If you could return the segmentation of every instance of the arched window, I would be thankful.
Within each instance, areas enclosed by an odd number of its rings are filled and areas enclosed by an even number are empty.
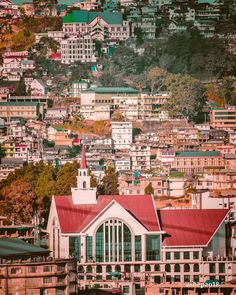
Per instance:
[[[78,272],[81,273],[85,272],[84,271],[84,270],[83,266],[79,266],[78,268]]]
[[[195,272],[199,272],[199,264],[194,264],[193,267],[193,271]]]
[[[92,266],[87,266],[86,271],[88,273],[92,273]]]
[[[96,233],[96,262],[111,262],[132,261],[132,234],[128,226],[120,220],[116,219],[109,219],[99,226]]]
[[[184,272],[190,272],[190,265],[188,264],[184,264]]]
[[[155,264],[154,269],[156,271],[160,271],[160,265],[159,264]]]
[[[116,265],[115,267],[115,271],[120,272],[121,270],[121,266],[120,265]]]
[[[98,273],[102,273],[102,266],[98,265],[96,268],[96,272]]]
[[[112,272],[112,268],[111,265],[107,265],[109,266],[106,266],[106,271],[107,273]]]
[[[175,272],[180,272],[180,265],[179,264],[175,264],[174,269]]]
[[[86,189],[86,181],[84,181],[83,184],[83,189]]]
[[[145,264],[145,271],[151,271],[151,267],[148,263],[146,266]]]
[[[170,264],[166,264],[165,267],[165,271],[167,272],[171,272],[171,268]]]

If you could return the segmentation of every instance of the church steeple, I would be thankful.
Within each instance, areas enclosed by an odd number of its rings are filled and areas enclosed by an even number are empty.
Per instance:
[[[72,193],[72,199],[74,204],[95,204],[96,202],[96,188],[91,188],[90,181],[91,176],[89,176],[88,171],[86,160],[86,156],[85,147],[83,144],[82,148],[81,157],[80,168],[78,169],[77,182],[77,188],[73,188],[71,189]]]
[[[86,158],[85,147],[83,144],[82,146],[81,161],[80,168],[82,169],[86,169],[87,167]]]

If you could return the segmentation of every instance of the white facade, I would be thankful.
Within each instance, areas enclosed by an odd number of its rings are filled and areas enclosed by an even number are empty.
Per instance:
[[[112,130],[112,137],[114,145],[114,149],[116,150],[123,149],[128,149],[131,147],[132,141],[132,122],[111,122]]]
[[[130,150],[130,154],[132,165],[132,170],[150,170],[151,168],[151,151],[150,147],[146,146],[137,145],[133,145]]]
[[[116,172],[123,171],[127,171],[131,170],[131,163],[130,159],[119,159],[121,160],[116,160],[115,163]]]
[[[65,64],[69,64],[78,61],[85,63],[90,62],[96,62],[97,58],[95,52],[95,44],[94,44],[92,39],[87,35],[86,36],[80,37],[73,36],[67,39],[61,41],[61,62]]]

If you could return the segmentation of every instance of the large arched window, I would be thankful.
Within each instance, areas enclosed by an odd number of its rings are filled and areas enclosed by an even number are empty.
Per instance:
[[[127,225],[120,220],[114,219],[109,219],[99,226],[96,233],[96,262],[111,262],[132,261],[132,234],[130,230]]]
[[[179,264],[175,264],[174,267],[174,271],[176,272],[180,272],[180,265]]]

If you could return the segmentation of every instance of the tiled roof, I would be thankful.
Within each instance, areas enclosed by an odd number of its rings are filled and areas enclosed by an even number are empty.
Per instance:
[[[217,157],[221,156],[221,153],[218,151],[184,151],[182,152],[176,152],[176,157],[214,157],[219,156]]]
[[[152,197],[148,195],[131,196],[117,195],[113,195],[109,196],[99,196],[97,200],[97,204],[81,205],[74,205],[71,196],[55,196],[55,202],[61,230],[64,233],[78,233],[86,227],[98,214],[114,200],[117,202],[135,218],[145,227],[150,231],[160,231],[159,222],[156,213],[155,208]]]
[[[85,23],[89,24],[90,23],[98,16],[102,18],[103,20],[109,24],[122,24],[123,22],[123,16],[121,12],[93,12],[85,10],[73,10],[72,12],[63,17],[63,23]]]
[[[167,234],[164,240],[164,246],[200,246],[207,245],[216,231],[224,220],[227,214],[228,214],[228,210],[222,209],[182,209],[176,210],[159,210],[160,224],[162,228]]]

